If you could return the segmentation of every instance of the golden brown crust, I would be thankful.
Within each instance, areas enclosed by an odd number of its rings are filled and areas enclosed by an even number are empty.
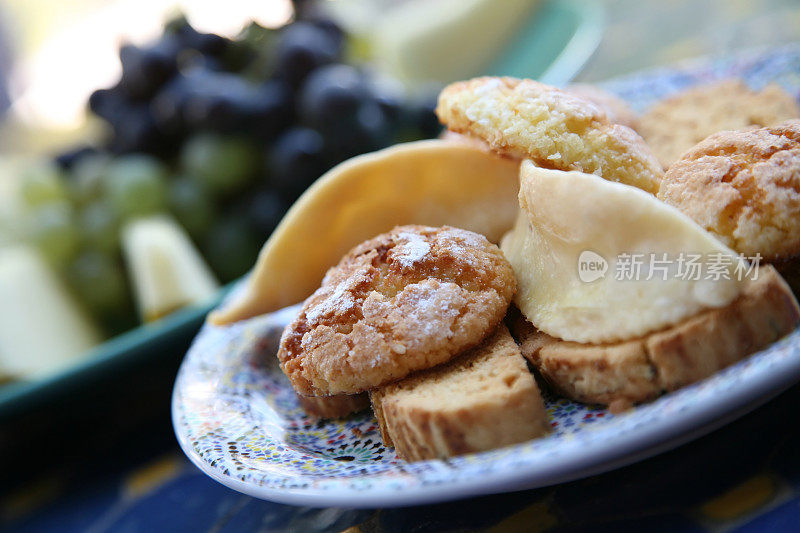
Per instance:
[[[714,134],[697,145],[670,167],[663,180],[659,198],[682,211],[733,249],[750,257],[758,253],[766,260],[771,261],[800,254],[800,120],[792,120],[776,126],[744,131],[725,131]]]
[[[568,85],[564,90],[593,103],[602,109],[612,123],[619,124],[630,128],[635,131],[638,131],[639,123],[639,119],[638,115],[624,100],[613,94],[597,86],[589,84],[576,83]]]
[[[677,161],[687,150],[710,135],[723,130],[736,130],[751,127],[771,126],[787,120],[800,117],[800,108],[792,96],[776,85],[770,85],[760,91],[753,91],[740,80],[729,80],[691,88],[657,103],[641,117],[639,131],[654,151],[665,168]]]
[[[307,414],[315,418],[326,419],[330,419],[343,418],[349,415],[363,410],[369,407],[370,403],[368,393],[362,393],[351,395],[343,394],[330,396],[318,397],[297,395],[300,405]]]
[[[637,340],[601,345],[585,344],[557,339],[537,329],[521,315],[513,324],[513,332],[520,344],[520,350],[546,381],[557,393],[580,402],[608,405],[616,401],[635,403],[653,399],[662,392],[656,381],[656,372],[647,357],[642,340]]]
[[[451,84],[440,93],[436,114],[448,129],[483,139],[494,151],[522,159],[531,159],[539,166],[562,170],[576,170],[599,175],[607,179],[632,185],[653,193],[657,191],[663,171],[655,157],[639,135],[628,127],[613,123],[602,109],[595,104],[568,92],[530,80],[510,78],[483,77]]]
[[[300,314],[284,331],[278,355],[282,368],[298,392],[307,395],[325,395],[361,392],[402,378],[412,372],[432,367],[477,344],[491,332],[502,318],[516,288],[513,271],[498,247],[479,234],[450,227],[402,226],[358,245],[328,272],[320,288],[306,300]]]
[[[800,320],[800,309],[786,283],[770,265],[761,267],[758,279],[749,281],[739,298],[724,308],[705,311],[677,325],[641,338],[615,344],[591,345],[562,341],[537,330],[522,317],[514,321],[513,330],[523,355],[531,362],[554,389],[575,400],[588,403],[611,404],[615,402],[634,403],[650,400],[665,391],[671,391],[707,377],[717,371],[767,346],[793,330]]]
[[[399,456],[410,461],[449,457],[492,449],[525,441],[544,435],[549,429],[546,412],[537,385],[508,330],[503,324],[480,345],[445,364],[413,375],[403,380],[375,390],[370,393],[378,418],[385,444],[394,446]]]
[[[669,330],[652,334],[646,339],[648,356],[658,370],[659,384],[665,390],[674,390],[704,378],[725,367],[767,346],[792,331],[798,324],[800,313],[797,302],[788,286],[773,267],[766,265],[760,268],[758,279],[747,284],[742,296],[728,306],[697,315]]]

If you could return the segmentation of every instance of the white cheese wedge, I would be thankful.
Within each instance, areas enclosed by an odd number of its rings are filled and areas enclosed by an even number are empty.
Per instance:
[[[101,341],[100,333],[60,281],[36,251],[24,245],[0,247],[0,374],[18,379],[36,379],[55,372],[72,364],[86,354],[88,350]]]
[[[526,160],[521,166],[520,213],[515,228],[502,240],[502,249],[515,271],[519,287],[515,302],[528,319],[542,331],[562,339],[586,343],[612,342],[634,338],[679,322],[706,308],[726,306],[739,294],[747,263],[681,212],[639,189],[579,172],[566,172],[539,168]],[[689,266],[690,262],[700,264],[699,268]]]
[[[158,216],[129,222],[122,230],[122,245],[127,268],[140,315],[144,321],[154,320],[188,304],[201,302],[213,296],[220,285],[184,230],[170,217]]]
[[[539,0],[504,0],[500,2],[488,0],[408,0],[388,9],[384,9],[373,28],[372,38],[378,63],[389,69],[394,76],[411,81],[436,81],[446,83],[479,75],[509,42],[521,25],[527,21],[540,2]]]

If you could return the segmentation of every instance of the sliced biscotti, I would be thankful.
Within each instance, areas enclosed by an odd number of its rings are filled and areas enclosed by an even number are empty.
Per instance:
[[[584,344],[559,340],[536,329],[521,316],[512,321],[512,330],[519,341],[522,354],[536,367],[543,377],[555,390],[577,401],[604,404],[619,407],[651,399],[666,391],[671,391],[709,376],[715,372],[765,347],[792,331],[800,320],[800,309],[789,287],[772,266],[762,266],[756,280],[748,280],[740,296],[727,306],[702,312],[674,326],[633,340],[607,344]]]
[[[502,325],[480,345],[445,364],[420,372],[398,382],[371,391],[370,396],[385,444],[394,446],[399,457],[411,461],[449,457],[468,453],[488,450],[525,441],[544,435],[549,429],[546,413],[537,385],[507,328]]]
[[[360,394],[342,394],[330,396],[305,396],[296,394],[300,405],[307,414],[315,418],[326,419],[330,419],[343,418],[349,415],[363,410],[369,407],[370,403],[368,393],[362,393]]]

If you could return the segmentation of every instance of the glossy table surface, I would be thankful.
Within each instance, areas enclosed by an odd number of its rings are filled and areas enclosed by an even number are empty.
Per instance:
[[[317,509],[288,506],[257,500],[228,489],[206,477],[174,449],[154,454],[162,444],[157,436],[134,443],[133,449],[119,449],[117,454],[94,457],[18,491],[4,500],[0,510],[10,529],[20,531],[172,531],[339,531],[356,526],[362,532],[403,531],[570,531],[586,529],[616,531],[700,531],[708,529],[750,531],[795,531],[800,523],[800,426],[797,422],[800,388],[798,384],[744,418],[692,443],[656,457],[613,472],[547,488],[427,506],[380,510]]]

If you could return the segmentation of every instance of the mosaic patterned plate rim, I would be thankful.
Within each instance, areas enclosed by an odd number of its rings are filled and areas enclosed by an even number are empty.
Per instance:
[[[269,320],[256,319],[223,328],[204,325],[186,356],[177,377],[172,402],[173,425],[181,447],[193,463],[212,478],[233,489],[258,498],[297,505],[349,507],[384,507],[430,503],[470,496],[540,487],[600,473],[661,453],[718,428],[767,401],[800,379],[800,330],[707,379],[615,417],[604,410],[552,397],[545,398],[554,428],[552,436],[497,450],[445,460],[406,464],[396,459],[390,449],[382,448],[371,414],[355,415],[343,422],[312,423],[299,409],[290,388],[271,357],[265,363],[263,338],[274,344],[281,329]],[[647,71],[608,82],[606,86],[642,108],[654,93],[660,96],[698,82],[735,75],[757,86],[775,80],[796,93],[800,87],[800,43],[775,49],[689,63]]]

